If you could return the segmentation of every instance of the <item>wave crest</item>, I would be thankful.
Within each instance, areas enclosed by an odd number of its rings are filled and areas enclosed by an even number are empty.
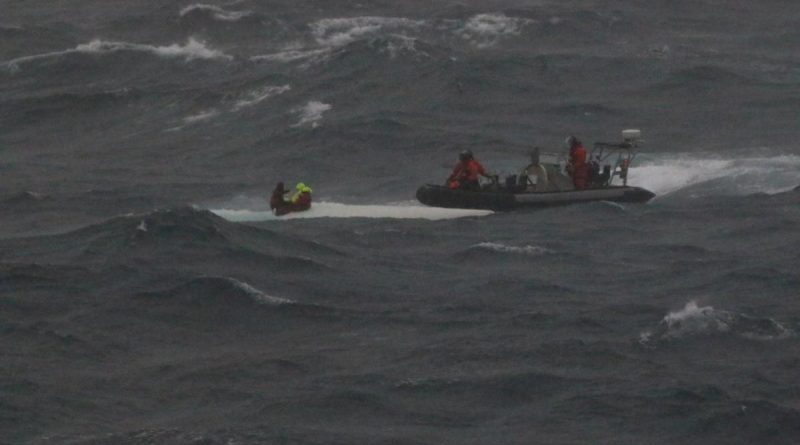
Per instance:
[[[515,17],[509,17],[501,13],[485,13],[473,16],[468,19],[457,33],[464,39],[469,41],[479,48],[492,46],[498,42],[501,38],[509,36],[518,35],[524,27],[536,22],[531,19]]]
[[[228,11],[221,8],[219,6],[206,4],[193,4],[183,8],[178,15],[182,18],[193,15],[206,15],[216,20],[232,22],[238,21],[245,17],[253,15],[253,11]]]
[[[504,253],[518,254],[536,256],[552,253],[553,251],[544,247],[527,245],[525,246],[511,246],[499,243],[491,242],[483,242],[474,246],[481,249]]]
[[[640,341],[645,344],[655,340],[669,340],[700,335],[723,334],[733,334],[740,337],[755,340],[770,340],[783,339],[794,335],[793,331],[777,321],[770,318],[760,318],[718,309],[708,306],[700,306],[694,301],[690,301],[681,310],[670,312],[663,318],[656,332],[646,332],[641,334]]]
[[[78,45],[74,48],[60,51],[21,57],[2,63],[8,71],[14,72],[18,71],[21,65],[48,59],[57,58],[74,54],[94,54],[103,55],[127,51],[148,53],[165,58],[181,58],[188,62],[197,59],[215,59],[230,60],[234,58],[221,51],[210,48],[204,42],[189,37],[185,44],[174,43],[170,45],[160,46],[119,41],[108,41],[97,39]]]
[[[363,16],[364,17],[340,18],[331,18],[319,20],[310,25],[313,36],[318,44],[328,46],[342,46],[364,37],[374,36],[383,31],[397,32],[410,29],[417,29],[425,24],[424,21],[405,18],[389,17]]]

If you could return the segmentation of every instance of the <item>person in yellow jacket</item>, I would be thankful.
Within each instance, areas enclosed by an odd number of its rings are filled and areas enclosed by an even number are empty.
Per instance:
[[[312,189],[303,183],[301,182],[296,185],[296,190],[295,194],[291,197],[292,209],[294,211],[308,210],[310,208],[312,199],[311,197]]]

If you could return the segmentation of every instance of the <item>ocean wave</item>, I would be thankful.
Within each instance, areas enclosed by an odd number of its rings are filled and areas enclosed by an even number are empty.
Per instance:
[[[651,190],[660,197],[697,185],[723,179],[727,181],[724,187],[711,189],[707,188],[704,194],[717,193],[729,195],[744,195],[759,192],[776,193],[790,189],[800,182],[800,155],[786,155],[739,157],[732,156],[724,157],[706,157],[696,154],[678,153],[660,157],[642,155],[629,171],[629,183]]]
[[[190,37],[185,44],[174,43],[170,45],[162,46],[115,41],[107,41],[96,39],[84,44],[79,44],[75,48],[66,50],[21,57],[3,63],[4,68],[15,73],[22,65],[37,61],[66,56],[73,54],[95,54],[102,55],[125,51],[149,53],[164,58],[181,58],[188,62],[197,59],[213,59],[232,60],[233,57],[222,52],[208,47],[205,43]]]
[[[313,128],[317,128],[322,118],[323,113],[332,109],[332,105],[317,101],[309,101],[306,105],[295,109],[294,111],[300,115],[300,120],[292,126],[299,127],[309,125]]]
[[[475,15],[469,18],[456,33],[463,39],[468,41],[480,48],[486,48],[494,45],[501,39],[505,37],[518,35],[524,27],[537,23],[531,19],[515,17],[509,17],[501,13],[485,13]]]
[[[499,371],[481,375],[459,375],[436,377],[410,378],[397,382],[394,387],[398,391],[423,394],[428,396],[445,393],[450,397],[459,397],[481,403],[490,403],[494,405],[517,404],[524,404],[543,396],[563,391],[576,383],[575,379],[567,378],[554,374],[538,372],[531,370]]]
[[[147,294],[147,296],[166,296],[181,297],[189,302],[218,303],[249,306],[253,304],[260,305],[275,305],[292,304],[296,302],[286,298],[272,296],[245,282],[229,277],[204,276],[196,278],[169,290]]]
[[[196,14],[200,14],[207,15],[216,20],[232,22],[238,21],[243,18],[252,15],[253,11],[227,11],[216,5],[202,4],[193,4],[183,8],[178,15],[182,18],[189,15]]]
[[[330,55],[332,50],[329,46],[325,48],[307,49],[288,49],[274,53],[252,56],[249,60],[256,62],[262,61],[286,63],[301,60],[307,60],[311,62],[321,59],[328,55]]]
[[[56,285],[61,285],[65,277],[76,276],[84,277],[89,275],[89,269],[79,266],[48,264],[26,263],[0,263],[0,289],[5,288],[19,290],[27,286]]]
[[[243,98],[239,99],[233,106],[231,110],[234,111],[238,111],[244,108],[252,106],[272,97],[283,94],[291,89],[290,85],[286,84],[287,85],[277,86],[269,85],[251,90],[245,93]]]
[[[38,203],[52,199],[49,195],[31,191],[22,191],[6,197],[0,197],[0,202],[4,205],[22,205],[32,203]]]
[[[761,83],[755,80],[741,75],[729,69],[716,66],[709,66],[701,65],[674,71],[669,74],[667,78],[652,87],[655,90],[669,90],[680,89],[684,90],[699,86],[705,86],[716,89],[720,88],[724,85],[741,85],[756,84]]]
[[[364,37],[374,36],[381,32],[389,31],[396,33],[405,30],[415,30],[424,25],[426,21],[407,19],[409,18],[364,16],[363,17],[341,18],[330,18],[319,20],[310,24],[312,35],[318,44],[326,46],[342,46]]]
[[[219,116],[224,112],[238,112],[244,109],[258,104],[270,98],[284,93],[292,89],[288,84],[280,86],[269,85],[252,89],[240,94],[238,99],[231,105],[222,104],[217,108],[204,109],[182,119],[183,125],[170,128],[165,131],[177,131],[182,129],[186,125],[190,125],[210,120]]]
[[[483,242],[473,246],[481,249],[493,251],[501,253],[506,253],[527,255],[536,256],[553,253],[553,251],[544,247],[527,245],[525,246],[511,246],[500,243],[490,242]]]
[[[753,340],[773,340],[784,339],[794,335],[793,331],[786,327],[781,323],[770,318],[760,318],[718,309],[708,306],[700,306],[694,301],[690,301],[680,310],[668,313],[662,320],[657,330],[653,332],[645,332],[640,335],[640,343],[648,344],[655,340],[670,340],[701,335],[724,334],[731,334]]]
[[[219,110],[215,109],[210,109],[208,110],[204,110],[192,115],[183,118],[184,124],[192,124],[208,120],[218,116],[220,114]]]

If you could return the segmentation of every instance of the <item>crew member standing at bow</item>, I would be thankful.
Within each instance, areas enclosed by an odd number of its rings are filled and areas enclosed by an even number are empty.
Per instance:
[[[583,144],[574,136],[570,136],[565,142],[569,150],[569,162],[566,168],[572,178],[575,189],[580,190],[586,189],[589,175],[589,167],[586,162],[587,154]]]

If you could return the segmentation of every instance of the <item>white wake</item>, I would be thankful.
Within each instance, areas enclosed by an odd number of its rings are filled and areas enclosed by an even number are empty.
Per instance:
[[[690,153],[672,153],[659,156],[647,153],[637,158],[630,170],[628,184],[651,190],[659,197],[692,187],[694,194],[745,195],[755,193],[776,193],[792,189],[800,183],[800,155],[789,154],[744,156],[740,155],[722,156],[718,154]]]
[[[448,209],[408,204],[388,205],[357,205],[329,202],[314,202],[310,210],[304,212],[292,213],[278,217],[268,210],[230,209],[222,208],[208,210],[228,220],[236,222],[247,222],[270,221],[304,218],[372,218],[437,220],[470,217],[486,216],[494,212],[487,210],[461,209]]]

